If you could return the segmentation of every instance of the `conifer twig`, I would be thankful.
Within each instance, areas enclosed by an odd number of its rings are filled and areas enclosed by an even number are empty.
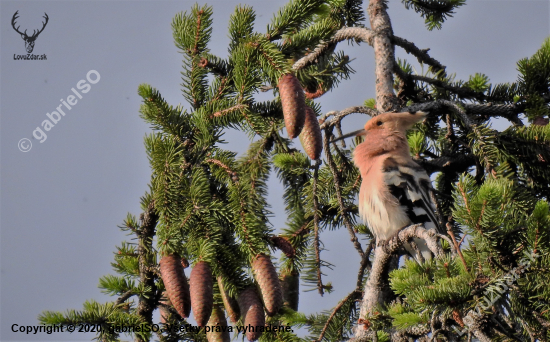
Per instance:
[[[469,273],[469,269],[466,262],[461,250],[458,244],[453,231],[452,232],[452,227],[450,223],[449,222],[446,224],[447,232],[451,237],[456,250],[464,266],[466,271]]]
[[[414,80],[424,82],[446,90],[448,90],[464,98],[474,98],[477,100],[481,101],[485,99],[486,95],[481,92],[478,92],[468,87],[464,86],[460,87],[461,86],[454,86],[442,80],[436,79],[421,75],[412,75],[407,75]]]
[[[342,197],[339,177],[330,150],[329,144],[329,140],[332,135],[332,127],[325,128],[325,133],[323,137],[323,146],[327,160],[327,162],[333,176],[334,184],[335,189],[338,201],[341,214],[345,225],[351,237],[351,240],[355,248],[358,252],[361,258],[364,258],[364,253],[356,235],[351,224],[348,219],[345,213],[345,208]]]
[[[128,290],[118,298],[115,302],[116,305],[122,304],[124,302],[133,295],[134,295],[133,290]]]
[[[317,278],[317,286],[319,294],[323,297],[324,291],[322,280],[321,266],[320,251],[319,228],[318,202],[317,195],[317,189],[318,171],[320,163],[320,158],[315,163],[313,179],[313,190],[312,188],[313,196],[314,218],[314,245],[316,262]]]
[[[446,69],[446,67],[439,62],[433,58],[428,54],[429,49],[421,49],[417,47],[414,43],[410,42],[403,38],[395,36],[392,36],[391,39],[394,44],[403,48],[406,52],[411,54],[415,56],[421,64],[426,64],[430,65],[435,72]]]
[[[357,296],[360,293],[357,289],[350,293],[336,305],[327,320],[318,338],[312,342],[321,342],[327,330],[329,325],[337,313],[347,301]]]

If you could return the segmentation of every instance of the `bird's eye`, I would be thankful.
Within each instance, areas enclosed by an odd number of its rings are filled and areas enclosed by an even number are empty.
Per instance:
[[[380,126],[384,123],[381,121],[377,121],[376,125],[377,123],[377,126]]]

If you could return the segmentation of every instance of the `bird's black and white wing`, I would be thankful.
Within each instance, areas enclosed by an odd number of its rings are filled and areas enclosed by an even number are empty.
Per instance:
[[[436,231],[441,232],[435,212],[436,211],[430,192],[433,191],[429,177],[423,168],[413,162],[401,164],[390,158],[385,162],[384,174],[385,180],[391,195],[397,199],[401,207],[407,214],[412,224],[423,224],[426,229],[436,229]]]

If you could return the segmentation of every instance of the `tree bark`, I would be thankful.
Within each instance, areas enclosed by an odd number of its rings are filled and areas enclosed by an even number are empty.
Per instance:
[[[140,283],[150,288],[149,297],[147,298],[140,296],[137,308],[137,313],[143,321],[152,326],[152,316],[153,312],[156,307],[156,296],[157,288],[155,284],[155,275],[151,265],[151,263],[154,258],[152,244],[156,225],[158,221],[158,217],[155,212],[153,204],[150,204],[146,212],[141,215],[141,226],[138,235],[139,241],[138,250]],[[142,342],[142,339],[136,335],[136,341]]]
[[[393,70],[395,63],[395,48],[392,42],[393,32],[390,19],[387,10],[386,0],[370,0],[367,12],[369,16],[372,31],[374,31],[373,45],[375,56],[376,96],[377,108],[379,112],[390,112],[398,110],[400,106],[398,98],[395,95],[393,89]]]

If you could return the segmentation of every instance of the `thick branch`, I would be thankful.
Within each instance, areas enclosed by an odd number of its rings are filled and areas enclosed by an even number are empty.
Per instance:
[[[429,160],[424,160],[420,159],[415,161],[423,167],[429,175],[435,172],[447,170],[452,170],[458,173],[466,172],[469,168],[475,165],[475,157],[472,155],[459,155],[455,157],[444,156]]]
[[[372,45],[373,32],[367,28],[357,27],[346,27],[337,31],[329,41],[321,41],[314,50],[294,63],[293,70],[297,71],[316,61],[321,55],[333,47],[338,43],[344,40],[353,39],[357,41],[367,42],[370,45]]]
[[[387,8],[385,0],[370,0],[367,12],[368,12],[372,30],[376,33],[373,39],[373,44],[375,56],[376,96],[377,109],[382,112],[391,112],[399,109],[399,101],[393,91],[393,67],[395,63],[395,49],[391,39],[393,33],[389,16],[386,10]]]
[[[395,235],[387,241],[379,243],[375,250],[374,259],[369,278],[365,285],[362,304],[360,310],[360,319],[364,319],[373,314],[377,306],[383,305],[386,301],[388,289],[386,288],[387,282],[387,271],[392,255],[396,253],[402,246],[404,242],[410,241],[414,237],[425,240],[428,247],[435,256],[439,257],[443,255],[443,250],[439,245],[437,239],[437,234],[435,230],[427,230],[418,224],[407,227],[401,230]],[[355,333],[355,337],[361,339],[363,335],[367,333],[365,325],[358,324]]]
[[[321,130],[326,128],[334,126],[338,122],[342,120],[345,116],[356,113],[361,113],[366,114],[371,116],[375,116],[380,113],[374,109],[368,107],[362,106],[354,106],[345,109],[341,111],[331,111],[322,116],[319,121]],[[332,116],[334,116],[333,120],[327,121],[325,120]]]
[[[491,340],[481,329],[481,328],[483,321],[483,316],[478,315],[473,312],[475,311],[470,311],[466,317],[464,317],[463,321],[470,331],[472,331],[475,337],[481,342],[490,342]]]
[[[431,102],[421,103],[417,103],[410,106],[401,108],[401,111],[410,111],[412,112],[421,110],[436,113],[442,112],[451,108],[454,113],[458,114],[464,124],[471,126],[472,122],[470,117],[466,115],[467,112],[471,116],[474,114],[489,116],[499,116],[505,118],[519,127],[524,125],[518,117],[518,114],[524,111],[523,105],[503,104],[496,105],[491,103],[483,104],[470,104],[446,100],[437,100]]]

